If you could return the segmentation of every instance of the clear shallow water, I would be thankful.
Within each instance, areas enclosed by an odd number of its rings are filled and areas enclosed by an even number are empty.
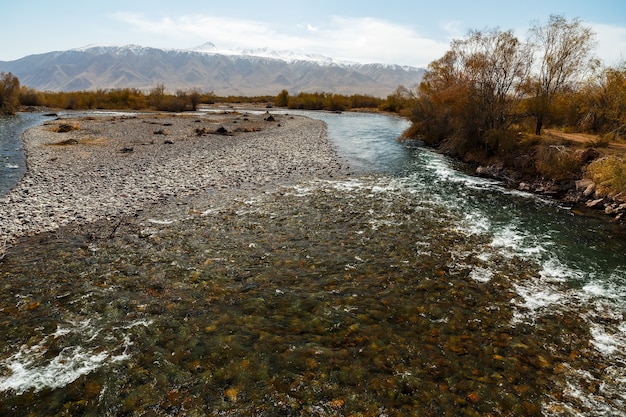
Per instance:
[[[497,183],[468,176],[452,162],[430,151],[395,142],[407,122],[376,115],[311,113],[325,120],[339,152],[362,172],[351,180],[309,182],[262,193],[242,194],[231,201],[200,202],[169,206],[146,217],[40,237],[19,247],[2,263],[0,332],[7,336],[0,346],[0,411],[24,410],[38,414],[137,415],[354,415],[625,415],[626,406],[623,392],[626,338],[624,250],[626,246],[623,231],[606,222],[573,216],[552,201],[498,187]]]
[[[334,138],[333,142],[339,154],[349,160],[351,168],[358,171],[394,173],[403,172],[411,163],[412,155],[405,145],[396,142],[396,140],[409,125],[405,119],[373,114],[351,113],[344,113],[340,114],[320,112],[293,112],[299,114],[304,114],[313,118],[325,121],[329,127],[330,136]]]
[[[21,135],[24,130],[41,123],[46,117],[39,113],[20,113],[13,116],[0,116],[0,195],[5,194],[17,184],[24,174],[26,170],[24,154],[21,139]]]

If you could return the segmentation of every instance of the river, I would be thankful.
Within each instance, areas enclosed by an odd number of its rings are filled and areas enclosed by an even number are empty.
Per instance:
[[[23,131],[30,127],[40,124],[46,117],[40,113],[20,113],[14,116],[0,116],[0,195],[7,193],[22,177],[26,169],[25,157],[20,138]]]
[[[626,238],[623,229],[607,221],[576,216],[553,200],[505,188],[497,182],[470,176],[464,166],[420,146],[396,141],[408,122],[375,114],[304,113],[325,121],[334,146],[356,173],[347,179],[318,180],[240,195],[231,201],[208,204],[192,216],[169,206],[150,217],[112,226],[106,223],[37,239],[20,247],[21,257],[3,260],[0,314],[0,413],[51,415],[427,415],[626,416],[626,262]]]

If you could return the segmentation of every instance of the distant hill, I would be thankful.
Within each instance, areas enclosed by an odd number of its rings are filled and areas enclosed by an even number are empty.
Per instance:
[[[330,92],[342,94],[364,94],[382,97],[389,95],[400,85],[412,87],[421,81],[424,69],[395,65],[343,63],[318,55],[301,55],[287,51],[269,51],[265,49],[237,51],[219,51],[210,43],[193,50],[167,50],[133,45],[123,46],[96,46],[27,56],[13,61],[0,61],[0,71],[14,73],[23,85],[42,91],[68,91],[125,88],[135,88],[147,91],[162,83],[167,91],[184,90],[195,88],[222,96],[235,95],[275,95],[285,88],[292,94],[303,92]]]

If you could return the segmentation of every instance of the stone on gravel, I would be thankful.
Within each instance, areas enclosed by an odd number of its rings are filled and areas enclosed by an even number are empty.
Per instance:
[[[57,134],[47,125],[30,128],[23,136],[28,168],[23,180],[9,193],[0,197],[0,256],[19,237],[54,230],[68,224],[92,222],[102,219],[134,214],[170,199],[194,198],[233,188],[260,188],[283,181],[335,176],[342,171],[335,152],[327,137],[325,123],[306,118],[274,116],[282,122],[280,130],[275,124],[263,124],[263,115],[248,115],[244,126],[226,136],[197,134],[197,116],[149,114],[140,116],[92,117],[79,119],[80,128],[63,134],[78,142],[72,146],[52,146],[59,141]],[[237,115],[209,115],[203,116],[201,129],[216,131],[214,126],[233,120]],[[158,123],[168,126],[169,143],[155,143],[150,124]]]

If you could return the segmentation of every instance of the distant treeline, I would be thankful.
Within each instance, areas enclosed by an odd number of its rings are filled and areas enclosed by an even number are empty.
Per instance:
[[[179,90],[174,93],[167,93],[164,85],[159,84],[153,89],[147,93],[135,88],[103,89],[91,91],[57,92],[45,92],[23,87],[19,94],[19,101],[22,106],[40,106],[71,110],[99,109],[118,110],[153,110],[177,112],[195,110],[199,104],[213,102],[215,96],[211,93],[204,93],[195,89],[185,91]]]
[[[410,95],[405,87],[400,87],[392,94],[385,98],[356,94],[347,96],[339,94],[322,92],[302,93],[292,96],[285,89],[276,96],[218,96],[211,92],[203,92],[197,89],[179,90],[174,93],[168,93],[164,85],[160,84],[148,92],[134,88],[104,89],[92,91],[57,92],[39,91],[20,85],[18,79],[10,73],[3,74],[0,83],[0,103],[5,103],[0,112],[6,114],[14,113],[21,106],[35,106],[74,110],[98,109],[117,110],[153,110],[173,112],[195,111],[200,104],[229,103],[250,103],[263,104],[294,109],[340,111],[355,109],[379,110],[399,113],[410,108]]]

